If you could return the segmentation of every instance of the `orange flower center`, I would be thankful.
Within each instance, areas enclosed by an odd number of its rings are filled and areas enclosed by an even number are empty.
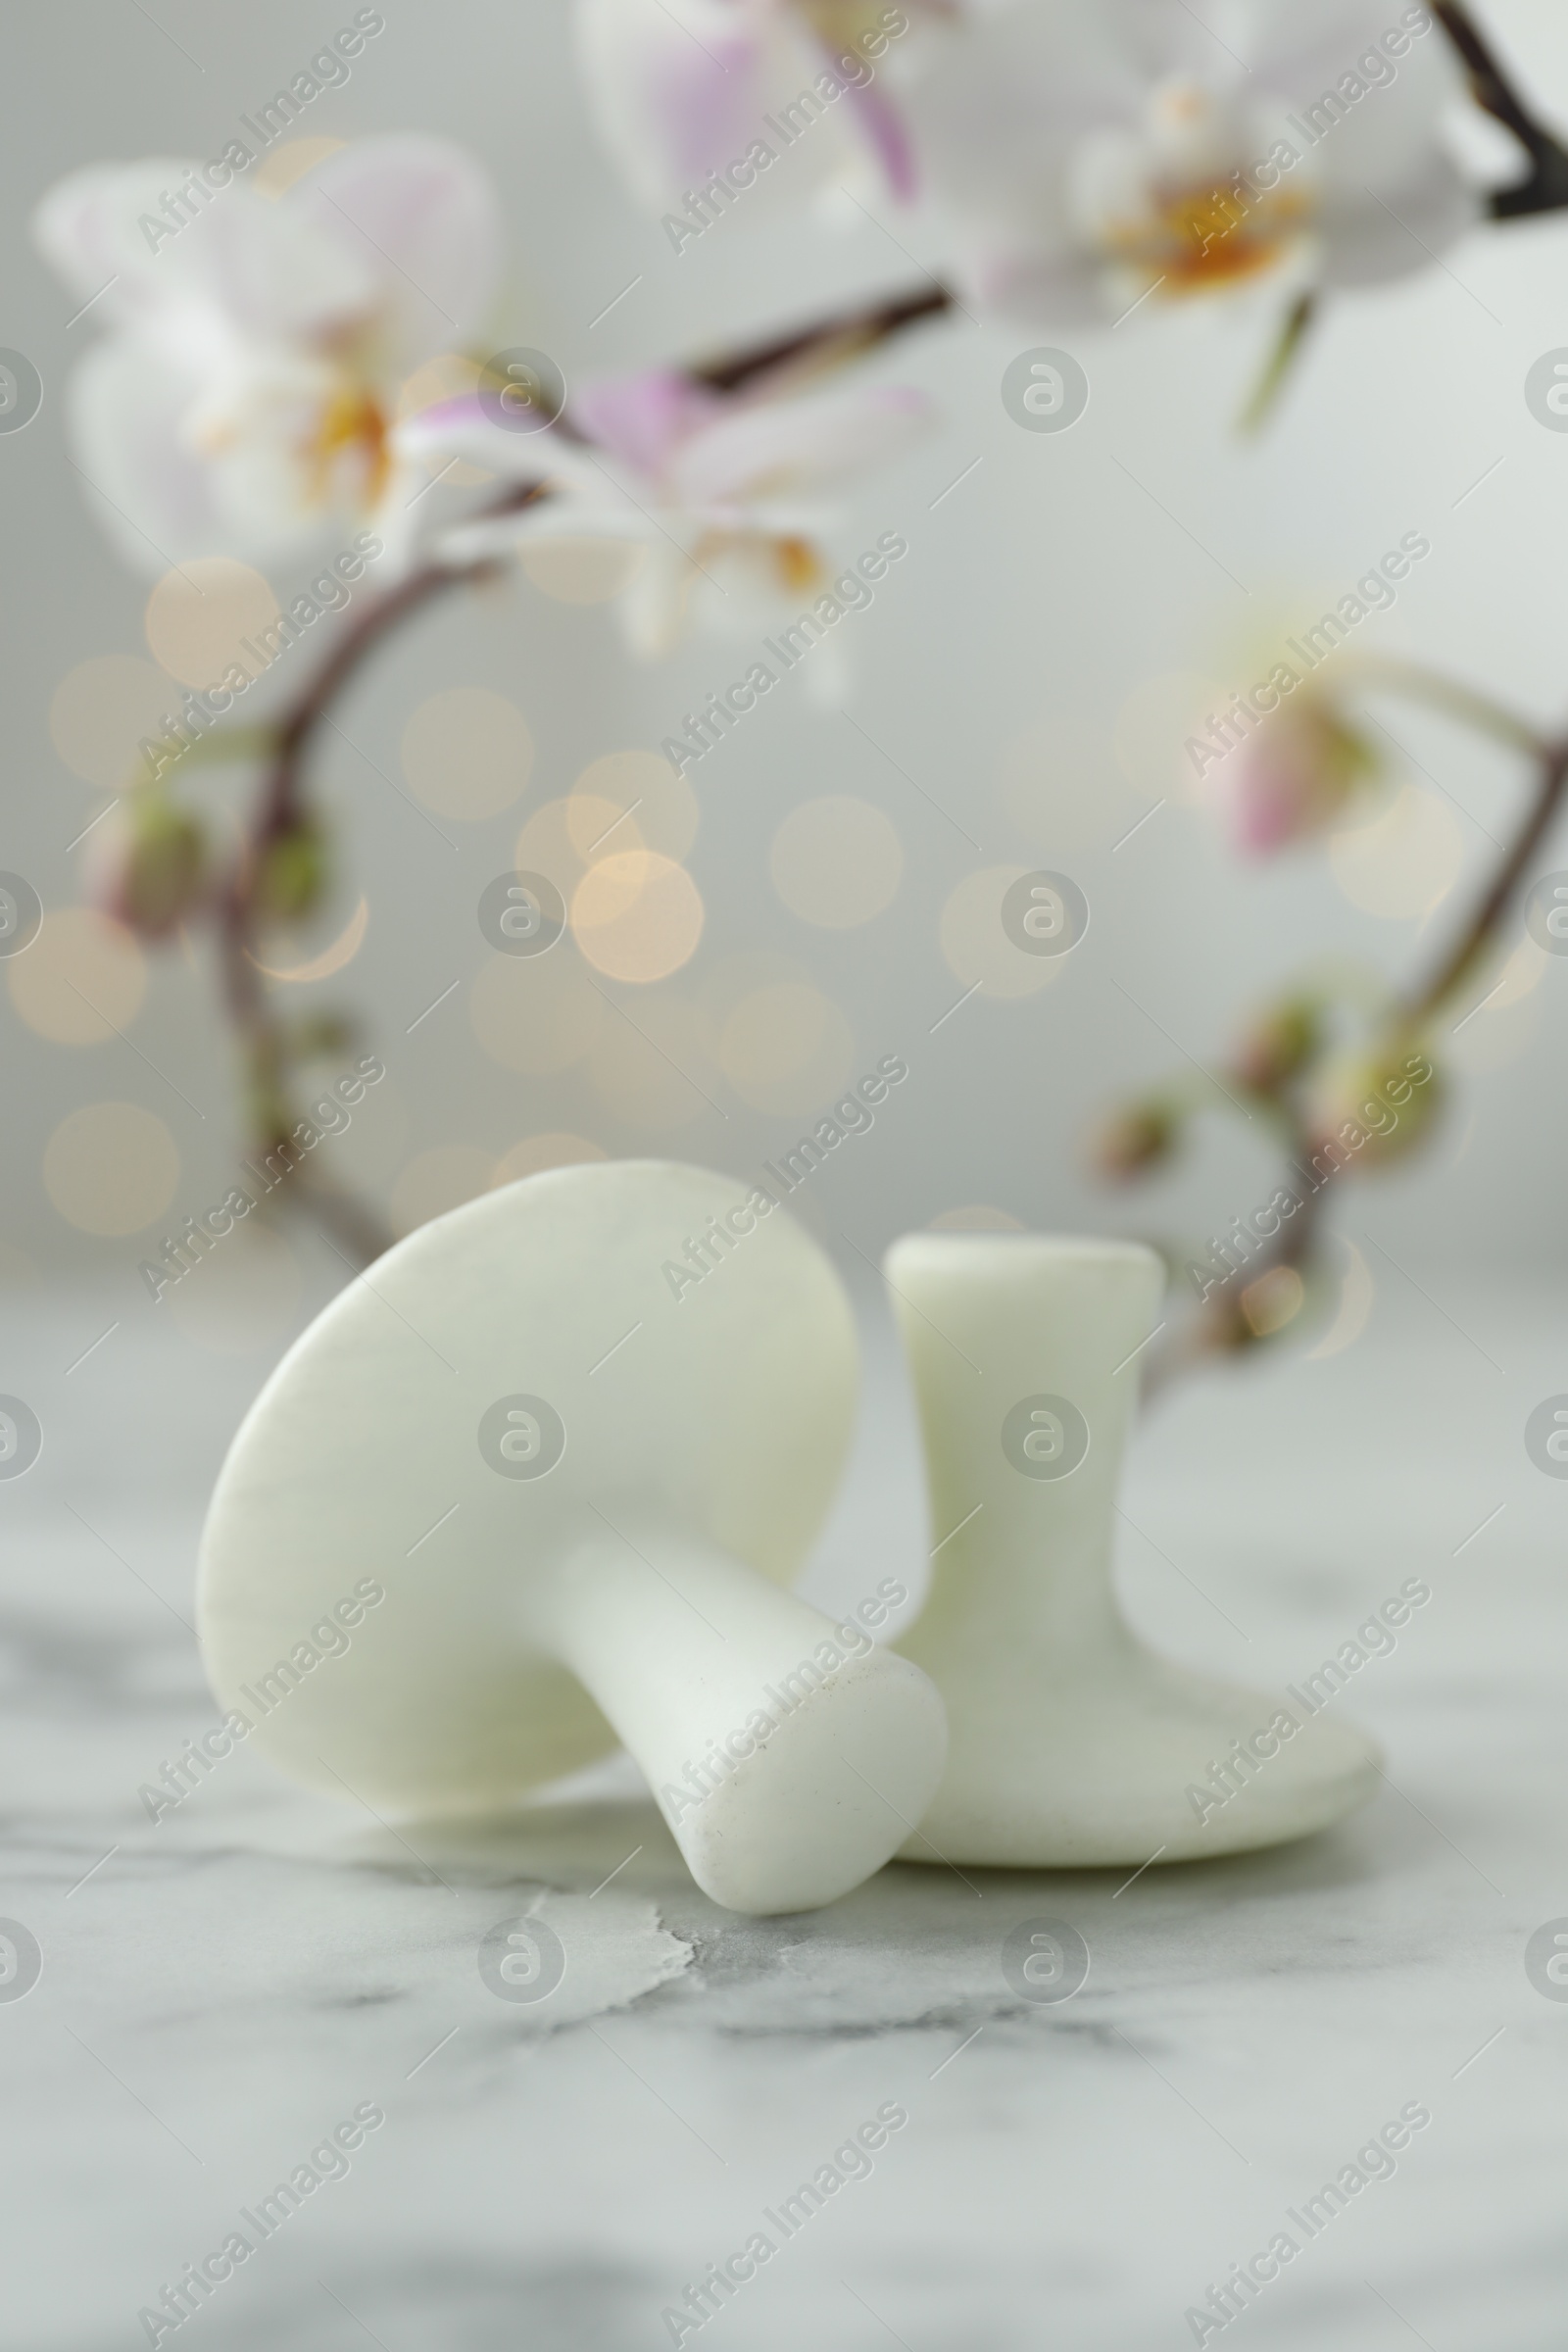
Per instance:
[[[374,397],[357,385],[344,385],[327,400],[312,439],[303,454],[311,469],[312,493],[317,500],[324,500],[335,462],[346,452],[360,452],[366,468],[366,500],[372,505],[377,503],[386,485],[391,466],[387,418]]]
[[[1150,211],[1142,219],[1110,222],[1104,240],[1114,255],[1148,274],[1151,284],[1160,281],[1170,297],[1202,292],[1250,278],[1275,267],[1305,224],[1310,207],[1303,193],[1283,188],[1252,194],[1244,185],[1224,181],[1153,188]]]

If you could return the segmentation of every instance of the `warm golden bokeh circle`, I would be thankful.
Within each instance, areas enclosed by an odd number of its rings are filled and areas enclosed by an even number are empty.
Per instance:
[[[173,1199],[181,1163],[172,1135],[161,1119],[138,1105],[119,1101],[88,1104],[71,1113],[55,1127],[44,1150],[42,1168],[44,1187],[52,1203],[63,1219],[84,1232],[104,1236],[121,1236],[141,1231],[163,1215]]]
[[[479,822],[511,807],[526,788],[534,758],[533,740],[522,714],[509,699],[484,687],[459,686],[437,692],[419,705],[406,722],[401,739],[402,765],[411,789],[424,806],[459,822]]]
[[[508,1150],[498,1163],[494,1184],[511,1183],[554,1168],[605,1160],[610,1156],[603,1147],[580,1135],[567,1131],[555,1131],[527,1137]]]
[[[776,830],[768,857],[774,886],[785,906],[803,920],[820,928],[847,929],[871,921],[887,907],[898,890],[904,863],[902,846],[892,820],[870,803],[849,796],[826,796],[800,804]]]
[[[112,793],[151,779],[148,763],[138,755],[141,742],[162,736],[164,716],[178,717],[180,698],[169,675],[150,662],[129,655],[110,654],[86,660],[70,670],[55,691],[49,710],[49,736],[60,758],[76,776]]]
[[[250,184],[263,194],[274,198],[282,194],[302,177],[347,144],[343,139],[323,135],[290,140],[269,152],[248,176]]]
[[[717,1054],[724,1076],[740,1099],[757,1108],[788,1115],[807,1113],[837,1093],[850,1077],[854,1059],[854,1038],[838,1005],[805,980],[781,980],[757,988],[738,1002],[722,1026]]]
[[[229,666],[238,665],[250,676],[266,665],[254,652],[247,653],[241,641],[254,641],[278,618],[279,609],[271,586],[257,569],[226,557],[199,558],[167,572],[151,591],[143,618],[149,648],[164,669],[182,684],[198,690],[218,686]]]
[[[557,601],[579,606],[602,604],[624,592],[646,561],[646,548],[635,542],[623,540],[564,538],[524,543],[521,551],[522,566],[532,583]]]
[[[1392,920],[1420,918],[1436,908],[1455,883],[1464,864],[1464,838],[1457,819],[1443,797],[1406,783],[1372,819],[1334,831],[1328,844],[1330,867],[1345,898],[1363,911]]]
[[[1005,891],[1026,869],[1009,865],[977,869],[956,887],[943,908],[938,931],[942,952],[951,971],[964,988],[977,989],[977,994],[1000,999],[1017,998],[1038,992],[1058,979],[1069,957],[1034,956],[1016,948],[1004,929],[1001,909]]]
[[[7,961],[7,983],[17,1015],[37,1034],[56,1044],[82,1046],[101,1043],[129,1026],[141,1006],[147,984],[147,964],[138,943],[126,928],[90,908],[69,908],[49,915],[28,952]]]
[[[469,1017],[481,1050],[501,1066],[527,1075],[544,1076],[571,1067],[589,1053],[604,1021],[615,1017],[564,940],[548,954],[527,959],[495,955],[482,967],[469,995]]]
[[[516,870],[541,872],[554,882],[567,903],[591,860],[581,843],[609,834],[603,854],[613,854],[618,845],[642,847],[635,818],[627,818],[623,807],[611,800],[577,793],[545,803],[528,817],[516,836],[513,860]]]
[[[401,1172],[391,1192],[389,1210],[394,1231],[401,1237],[492,1188],[498,1179],[498,1164],[493,1155],[472,1145],[448,1144],[431,1148],[413,1157]]]
[[[704,905],[694,880],[682,865],[655,853],[638,850],[601,858],[585,873],[571,899],[571,929],[584,957],[608,977],[643,985],[663,979],[686,963],[695,952],[703,932]]]
[[[673,859],[683,859],[695,841],[701,816],[697,796],[689,780],[659,755],[638,749],[608,753],[589,762],[578,775],[566,804],[567,832],[585,862],[600,853],[617,854],[639,844]]]

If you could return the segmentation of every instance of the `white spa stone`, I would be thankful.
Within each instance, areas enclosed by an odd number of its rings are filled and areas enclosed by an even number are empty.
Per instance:
[[[611,1162],[550,1171],[489,1194],[416,1230],[332,1301],[284,1357],[242,1424],[215,1489],[201,1550],[200,1600],[203,1648],[219,1701],[251,1721],[250,1742],[304,1784],[401,1816],[499,1807],[625,1742],[646,1774],[697,1883],[718,1903],[759,1915],[813,1908],[842,1895],[886,1861],[932,1795],[946,1751],[941,1703],[923,1673],[889,1650],[866,1650],[832,1670],[830,1621],[786,1591],[824,1516],[848,1452],[858,1381],[851,1307],[828,1258],[781,1209],[733,1217],[730,1250],[677,1298],[662,1268],[747,1199],[736,1180],[666,1162]],[[728,1768],[708,1761],[728,1740]]]
[[[928,1470],[934,1567],[927,1605],[899,1645],[935,1680],[947,1704],[951,1743],[943,1782],[905,1859],[1010,1866],[1144,1865],[1262,1846],[1321,1829],[1367,1800],[1379,1785],[1376,1748],[1351,1725],[1311,1713],[1302,1698],[1223,1685],[1152,1654],[1131,1633],[1117,1608],[1110,1569],[1120,1457],[1137,1392],[1141,1346],[1156,1325],[1164,1276],[1159,1258],[1143,1245],[1024,1235],[915,1234],[893,1245],[884,1265],[916,1391]],[[1287,1739],[1269,1728],[1283,1709],[1298,1726]],[[1248,1761],[1236,1764],[1234,1742],[1252,1743]]]

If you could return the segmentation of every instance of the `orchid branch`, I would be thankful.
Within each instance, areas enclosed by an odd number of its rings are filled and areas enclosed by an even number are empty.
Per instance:
[[[241,1052],[252,1141],[264,1154],[277,1150],[292,1134],[301,1116],[289,1086],[295,1053],[255,952],[269,913],[269,858],[273,851],[308,842],[316,827],[309,792],[309,766],[338,698],[398,631],[445,594],[500,575],[500,562],[488,556],[467,564],[426,563],[359,612],[272,727],[216,729],[190,748],[205,760],[248,757],[265,748],[268,760],[233,866],[210,902],[217,931],[224,1004]],[[850,364],[906,329],[947,311],[954,298],[940,285],[844,314],[686,370],[693,382],[722,393],[792,381]],[[313,1173],[299,1184],[300,1200],[364,1264],[389,1247],[391,1237],[367,1205]],[[510,487],[471,519],[487,522],[523,510],[550,494],[544,482]],[[569,417],[561,418],[557,429],[575,439]]]
[[[1527,753],[1536,770],[1535,790],[1464,925],[1424,982],[1390,1000],[1382,1010],[1381,1060],[1392,1067],[1396,1054],[1419,1042],[1436,1015],[1495,952],[1504,920],[1568,795],[1568,733],[1550,739],[1494,701],[1412,663],[1382,662],[1358,665],[1358,680],[1443,708],[1459,721]],[[1305,1281],[1319,1266],[1327,1182],[1304,1195],[1272,1243],[1248,1261],[1246,1282],[1234,1297],[1226,1285],[1151,1360],[1145,1393],[1162,1392],[1178,1373],[1216,1353],[1245,1349],[1293,1320],[1305,1297]],[[1302,1080],[1310,1075],[1322,1052],[1320,1039],[1272,1084],[1255,1084],[1246,1069],[1225,1072],[1229,1089],[1241,1088],[1283,1119],[1287,1164],[1312,1160],[1326,1146],[1303,1104]],[[1285,1272],[1301,1278],[1301,1291],[1275,1322],[1260,1324],[1249,1314],[1249,1300],[1266,1296],[1269,1282]],[[1170,1130],[1163,1130],[1141,1163],[1148,1166],[1163,1153]],[[1119,1134],[1136,1134],[1137,1109],[1123,1114]]]
[[[1514,85],[1490,41],[1481,33],[1461,0],[1433,0],[1434,12],[1463,63],[1476,103],[1517,137],[1531,159],[1531,171],[1523,182],[1492,192],[1488,208],[1492,218],[1501,220],[1568,208],[1568,149],[1539,122]]]

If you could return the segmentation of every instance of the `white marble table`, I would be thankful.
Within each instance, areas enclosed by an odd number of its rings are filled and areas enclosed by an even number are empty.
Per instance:
[[[66,1372],[123,1300],[85,1291],[13,1295],[0,1315],[0,1387],[35,1404],[46,1449],[28,1476],[0,1485],[1,1910],[38,1938],[42,1978],[0,2011],[6,2131],[4,2345],[28,2352],[106,2352],[150,2340],[138,2312],[239,2229],[256,2248],[176,2331],[181,2344],[317,2352],[522,2346],[625,2352],[673,2340],[662,2311],[761,2229],[778,2250],[701,2329],[704,2344],[773,2352],[902,2343],[911,2352],[1144,2352],[1196,2340],[1185,2311],[1284,2230],[1301,2251],[1214,2340],[1336,2352],[1543,2352],[1563,2342],[1568,2235],[1563,2165],[1568,2012],[1526,1979],[1527,1937],[1568,1908],[1567,1484],[1540,1475],[1521,1442],[1529,1409],[1568,1384],[1562,1290],[1492,1295],[1423,1271],[1434,1304],[1388,1273],[1367,1334],[1344,1354],[1204,1381],[1153,1416],[1133,1448],[1121,1583],[1139,1624],[1192,1661],[1243,1679],[1297,1680],[1412,1575],[1434,1597],[1346,1697],[1389,1746],[1390,1787],[1341,1832],[1259,1859],[1124,1874],[1019,1876],[898,1867],[827,1912],[760,1924],[719,1913],[685,1882],[668,1838],[618,1763],[584,1795],[492,1826],[384,1828],[362,1811],[298,1798],[242,1749],[155,1823],[135,1792],[214,1719],[185,1619],[205,1486],[266,1360],[213,1357],[147,1307]],[[846,1603],[891,1570],[915,1578],[925,1543],[906,1405],[871,1301],[872,1384],[854,1481],[810,1577],[814,1596]],[[1042,1915],[1070,1921],[1091,1947],[1089,1983],[1060,2008],[1019,1999],[1000,1967],[1007,1931]],[[533,2006],[495,1998],[475,1964],[487,1929],[531,1908],[568,1953],[561,1990]],[[1309,2241],[1288,2219],[1408,2103],[1432,2121]],[[764,2218],[887,2106],[908,2121],[789,2237]],[[243,2220],[360,2106],[385,2117],[265,2238]]]

